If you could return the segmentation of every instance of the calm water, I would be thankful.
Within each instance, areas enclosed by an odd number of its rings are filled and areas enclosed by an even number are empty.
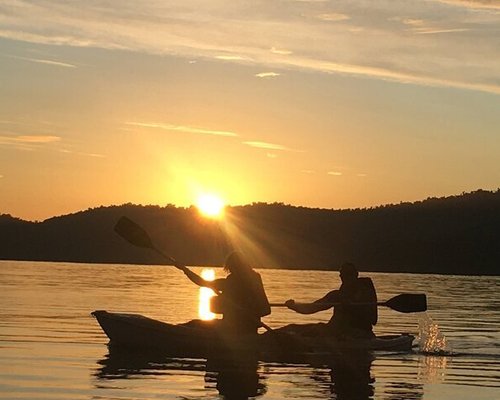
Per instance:
[[[410,354],[377,353],[370,357],[342,359],[315,365],[288,365],[273,363],[259,363],[257,369],[241,376],[226,372],[216,373],[202,360],[164,358],[154,355],[117,352],[108,350],[106,337],[89,313],[96,309],[138,313],[173,323],[182,322],[198,317],[200,291],[173,267],[18,262],[0,261],[0,399],[192,399],[241,398],[220,395],[226,393],[228,382],[245,394],[267,400],[276,399],[500,399],[500,277],[474,277],[371,273],[381,301],[403,292],[426,292],[430,310],[424,314],[402,314],[380,307],[378,334],[400,332],[419,333],[419,324],[433,322],[440,336],[446,338],[447,354],[424,354],[417,349]],[[299,300],[315,299],[340,283],[336,272],[262,270],[262,274],[271,302],[281,302],[291,297]],[[306,317],[278,307],[264,322],[274,327],[294,322],[326,321],[329,317],[328,311]],[[223,276],[223,270],[215,269],[216,276]]]

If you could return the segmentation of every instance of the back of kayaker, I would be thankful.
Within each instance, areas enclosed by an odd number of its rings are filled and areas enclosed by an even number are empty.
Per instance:
[[[256,334],[258,328],[261,324],[261,317],[270,314],[271,310],[260,274],[254,271],[250,265],[240,252],[233,252],[227,257],[224,269],[230,274],[225,278],[219,279],[212,281],[206,281],[184,266],[182,269],[189,279],[200,286],[208,287],[214,290],[218,295],[212,302],[212,311],[223,315],[221,322],[214,324],[223,333],[238,335],[245,335]]]
[[[258,328],[261,324],[261,316],[269,315],[271,311],[267,297],[265,292],[260,274],[250,269],[243,274],[232,273],[218,284],[222,292],[218,297],[214,299],[212,311],[224,314],[222,319],[225,330],[239,334],[252,334],[256,333]]]

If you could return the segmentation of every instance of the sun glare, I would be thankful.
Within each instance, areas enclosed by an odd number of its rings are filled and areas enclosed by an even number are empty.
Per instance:
[[[210,311],[210,299],[215,295],[211,288],[201,287],[199,290],[199,300],[198,315],[201,320],[211,320],[215,318],[215,314]],[[210,281],[214,280],[215,276],[215,271],[212,269],[203,269],[201,273],[202,278],[206,280]]]
[[[198,198],[196,206],[202,214],[208,217],[213,218],[219,218],[223,215],[224,207],[224,203],[221,198],[214,195],[210,195],[206,194],[208,195],[203,195]]]

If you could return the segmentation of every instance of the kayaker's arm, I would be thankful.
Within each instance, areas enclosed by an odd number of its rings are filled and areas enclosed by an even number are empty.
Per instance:
[[[289,308],[299,313],[304,314],[312,314],[317,312],[326,310],[332,307],[334,305],[331,303],[335,303],[340,301],[340,292],[337,290],[333,290],[327,294],[323,297],[311,303],[296,303],[292,298],[284,303]]]
[[[186,276],[194,283],[199,286],[206,287],[207,287],[217,292],[221,289],[217,286],[219,286],[217,281],[209,281],[204,279],[194,272],[185,266],[182,265],[176,266],[176,267],[183,271]]]
[[[317,312],[326,310],[332,307],[332,304],[326,303],[317,302],[309,303],[297,303],[291,299],[285,302],[285,304],[288,308],[297,312],[301,314],[312,314]]]

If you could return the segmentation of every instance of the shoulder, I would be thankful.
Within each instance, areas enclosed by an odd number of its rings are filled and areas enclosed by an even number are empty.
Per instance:
[[[359,278],[358,279],[358,284],[361,285],[366,288],[374,288],[374,285],[372,279],[368,277],[361,277]]]
[[[333,290],[329,292],[323,297],[326,299],[333,298],[337,296],[338,296],[339,292],[339,290]]]
[[[326,295],[319,299],[314,302],[315,303],[333,303],[337,301],[338,301],[339,295],[339,290],[333,290],[329,292]]]

